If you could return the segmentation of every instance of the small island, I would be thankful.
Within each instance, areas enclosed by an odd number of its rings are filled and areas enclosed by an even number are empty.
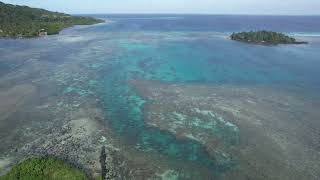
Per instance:
[[[244,32],[236,33],[232,33],[230,37],[232,40],[244,42],[249,43],[253,43],[269,45],[286,44],[307,44],[307,42],[297,41],[295,38],[291,37],[288,36],[282,33],[280,33],[269,31],[252,31],[248,32]]]
[[[0,38],[8,38],[31,37],[36,37],[40,36],[58,34],[62,29],[76,25],[90,25],[104,22],[103,20],[97,19],[91,17],[73,16],[67,14],[55,12],[51,12],[43,9],[33,8],[23,6],[7,4],[0,2]]]

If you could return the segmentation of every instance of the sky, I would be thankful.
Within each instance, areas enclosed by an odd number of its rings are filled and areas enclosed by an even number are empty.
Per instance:
[[[24,5],[73,14],[89,14],[127,13],[165,13],[210,14],[244,14],[267,15],[320,15],[320,0],[0,0],[5,3]]]

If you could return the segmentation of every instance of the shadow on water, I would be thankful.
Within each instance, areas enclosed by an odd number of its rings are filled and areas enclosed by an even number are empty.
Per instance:
[[[146,101],[139,96],[135,90],[130,85],[129,81],[133,78],[138,77],[142,78],[148,76],[151,72],[140,67],[139,66],[143,60],[143,55],[139,58],[129,58],[125,55],[121,55],[108,60],[101,67],[100,78],[101,86],[98,88],[100,93],[103,98],[103,105],[105,109],[106,116],[114,130],[120,137],[124,139],[127,144],[143,152],[148,152],[169,158],[170,160],[182,162],[188,162],[200,167],[205,167],[215,176],[223,173],[232,168],[236,162],[231,158],[226,158],[219,154],[218,153],[210,154],[200,142],[191,139],[183,138],[177,138],[175,134],[153,127],[147,126],[144,121],[143,107]]]
[[[119,135],[124,138],[127,143],[133,146],[137,149],[144,152],[154,152],[166,156],[170,159],[176,160],[184,162],[186,161],[206,167],[211,170],[213,174],[218,175],[232,168],[235,162],[228,161],[224,162],[215,160],[216,157],[210,156],[204,146],[198,142],[190,139],[179,139],[173,134],[167,131],[164,131],[154,127],[147,127],[144,121],[142,107],[145,101],[138,96],[133,89],[126,85],[115,86],[111,88],[107,84],[109,82],[105,82],[104,90],[108,93],[104,93],[106,113],[111,125],[117,133]]]
[[[233,167],[237,162],[231,157],[225,158],[217,153],[208,152],[200,142],[190,139],[177,138],[175,134],[152,127],[148,127],[145,123],[142,109],[146,101],[140,97],[130,85],[129,81],[133,79],[156,80],[168,82],[222,82],[226,83],[237,82],[271,83],[280,81],[285,82],[291,82],[297,76],[277,66],[261,66],[261,62],[244,51],[245,46],[238,47],[237,44],[217,38],[214,42],[208,40],[208,44],[204,46],[197,45],[203,43],[196,41],[177,41],[166,42],[162,44],[139,41],[138,43],[130,39],[121,39],[114,42],[118,48],[114,56],[104,60],[99,68],[100,80],[101,84],[99,92],[102,95],[107,118],[112,126],[119,136],[124,137],[127,143],[144,152],[149,152],[165,156],[175,161],[190,162],[206,167],[211,170],[214,175],[222,174]],[[262,54],[266,49],[266,47],[252,47],[252,52]],[[280,56],[287,56],[287,53],[278,53],[278,49],[270,48],[268,50],[273,52]],[[226,49],[230,46],[233,53],[225,53],[218,48]],[[218,61],[221,63],[212,63],[208,64],[208,61]],[[214,53],[212,51],[213,49],[219,49]],[[237,58],[241,55],[242,59]],[[263,62],[272,64],[272,62]]]

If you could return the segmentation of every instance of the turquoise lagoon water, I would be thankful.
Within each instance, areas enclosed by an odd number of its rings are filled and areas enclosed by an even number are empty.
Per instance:
[[[119,52],[108,58],[100,68],[106,70],[102,79],[103,85],[102,87],[107,116],[117,133],[135,148],[144,152],[157,153],[176,160],[191,162],[207,167],[215,174],[222,173],[236,165],[236,157],[226,157],[221,154],[217,154],[213,157],[209,155],[201,143],[190,139],[177,139],[174,134],[154,128],[145,126],[143,115],[143,105],[149,101],[142,98],[130,84],[130,80],[136,79],[151,80],[174,83],[233,84],[290,84],[303,85],[307,83],[315,85],[319,81],[308,76],[311,71],[306,74],[294,70],[301,67],[298,59],[304,59],[305,49],[311,48],[306,46],[300,47],[277,46],[277,47],[256,46],[232,42],[223,37],[214,37],[208,38],[206,34],[195,34],[195,38],[189,34],[180,33],[177,38],[175,33],[160,34],[166,36],[162,39],[157,39],[158,33],[152,33],[144,32],[142,36],[153,39],[154,41],[145,40],[141,38],[113,40],[113,46],[117,46]],[[237,146],[239,130],[232,127],[225,126],[216,131],[224,134],[223,144],[227,146]],[[297,50],[293,53],[289,53],[292,48]],[[316,57],[308,59],[317,62]],[[216,118],[211,121],[218,121]],[[288,58],[292,61],[287,62]]]
[[[229,32],[253,29],[266,29],[292,33],[301,32],[314,34],[320,32],[320,17],[316,16],[305,17],[265,16],[197,16],[123,15],[100,15],[96,17],[112,19],[112,23],[86,27],[78,27],[65,30],[59,37],[53,36],[45,39],[29,40],[8,40],[0,42],[0,47],[14,50],[29,47],[44,50],[46,46],[55,47],[52,52],[43,51],[40,57],[54,64],[70,59],[86,59],[88,63],[83,65],[98,72],[98,77],[84,84],[80,87],[67,86],[63,93],[75,92],[81,96],[97,95],[102,99],[105,110],[107,123],[111,124],[116,134],[120,137],[131,147],[142,152],[158,154],[174,161],[189,162],[208,168],[215,174],[220,174],[237,165],[236,158],[219,154],[209,155],[201,143],[191,139],[177,139],[175,134],[152,127],[148,127],[144,122],[143,105],[149,101],[142,98],[130,83],[131,79],[146,80],[174,83],[225,84],[264,84],[303,87],[307,89],[318,89],[320,84],[318,73],[320,66],[320,41],[315,41],[307,45],[292,45],[264,46],[235,42],[228,39]],[[221,141],[226,147],[236,146],[241,129],[223,126],[214,133],[225,133]],[[7,56],[6,63],[10,61],[14,56]]]
[[[205,80],[206,74],[211,72],[200,72],[201,64],[203,60],[199,59],[199,63],[194,63],[192,58],[199,57],[200,54],[189,55],[188,51],[192,50],[192,46],[187,45],[183,43],[156,44],[152,44],[145,42],[128,42],[119,41],[117,44],[123,52],[111,58],[110,62],[105,64],[105,67],[112,70],[107,73],[106,77],[101,80],[103,83],[103,92],[106,104],[107,115],[116,131],[122,136],[127,137],[127,142],[131,144],[137,149],[142,151],[159,153],[178,160],[195,162],[210,167],[213,172],[220,172],[229,168],[235,163],[230,159],[223,159],[222,154],[219,162],[215,161],[208,154],[205,149],[200,143],[193,140],[186,140],[177,139],[174,134],[151,127],[146,127],[143,117],[143,109],[142,107],[147,100],[142,99],[130,85],[130,80],[134,79],[159,80],[169,82],[183,82]],[[230,137],[232,143],[236,143],[237,137]],[[231,133],[230,136],[233,136],[237,133]]]

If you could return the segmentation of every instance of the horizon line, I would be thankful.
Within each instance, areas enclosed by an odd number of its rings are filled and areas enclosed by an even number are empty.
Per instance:
[[[242,13],[236,14],[230,14],[212,13],[154,13],[150,12],[144,13],[146,12],[138,13],[135,12],[133,13],[127,12],[129,13],[123,12],[114,12],[110,13],[69,13],[67,14],[76,15],[208,15],[227,16],[320,16],[320,14],[246,14]],[[55,11],[58,12],[60,11]]]

